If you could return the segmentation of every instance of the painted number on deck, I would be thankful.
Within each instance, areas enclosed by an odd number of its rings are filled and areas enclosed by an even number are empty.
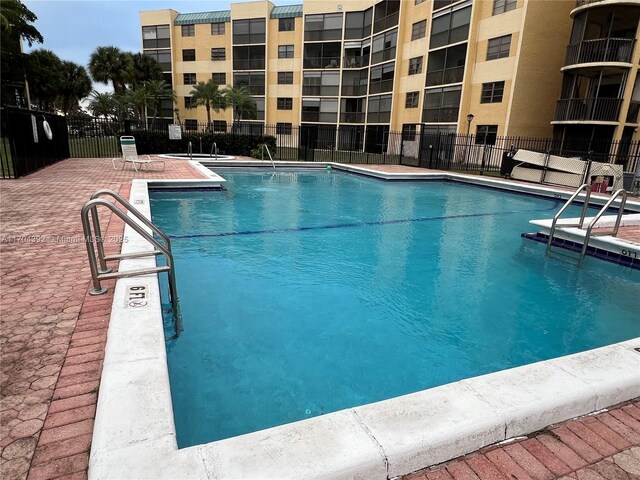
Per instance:
[[[127,287],[126,302],[126,306],[134,308],[148,307],[148,291],[147,286],[142,285],[140,286],[131,286]]]
[[[637,258],[637,253],[634,251],[626,250],[622,250],[621,253],[624,257],[625,256],[633,258]]]

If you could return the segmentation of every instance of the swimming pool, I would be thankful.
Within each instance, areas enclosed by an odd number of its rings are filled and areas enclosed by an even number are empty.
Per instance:
[[[185,331],[167,347],[175,420],[180,447],[211,441],[387,398],[486,373],[596,347],[638,336],[637,301],[640,290],[637,272],[592,260],[579,270],[573,260],[560,256],[544,257],[544,246],[519,239],[531,218],[550,216],[560,207],[555,201],[451,183],[391,183],[340,173],[225,173],[227,192],[152,192],[152,219],[172,237]]]

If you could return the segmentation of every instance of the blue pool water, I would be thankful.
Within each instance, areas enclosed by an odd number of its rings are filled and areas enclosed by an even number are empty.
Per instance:
[[[184,330],[178,339],[167,341],[168,361],[179,447],[212,441],[421,390],[466,378],[610,344],[640,335],[640,272],[590,258],[578,269],[575,258],[558,253],[545,257],[544,245],[520,238],[520,233],[534,230],[527,220],[551,217],[561,205],[555,201],[453,183],[388,182],[336,172],[304,173],[245,173],[220,171],[227,180],[227,191],[152,192],[152,220],[172,237]]]

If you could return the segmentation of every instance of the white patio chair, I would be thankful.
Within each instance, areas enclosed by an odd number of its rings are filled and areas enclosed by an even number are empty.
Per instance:
[[[154,163],[162,164],[162,171],[164,171],[165,165],[164,160],[157,160],[151,159],[149,155],[145,155],[139,156],[137,152],[135,140],[134,136],[120,136],[120,143],[122,154],[122,158],[112,158],[112,164],[115,170],[117,167],[117,161],[122,161],[122,169],[123,171],[127,163],[131,163],[136,172],[143,168],[146,165]]]

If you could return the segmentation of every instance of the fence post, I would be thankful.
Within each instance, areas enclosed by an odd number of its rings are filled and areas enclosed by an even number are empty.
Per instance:
[[[403,162],[404,141],[404,130],[401,130],[400,135],[400,147],[399,164],[401,165]]]
[[[587,159],[582,183],[590,183],[590,173],[592,165],[592,157],[593,151],[589,150],[587,154]]]
[[[129,119],[125,119],[124,122],[124,134],[128,136],[129,135],[131,135],[131,120]]]

